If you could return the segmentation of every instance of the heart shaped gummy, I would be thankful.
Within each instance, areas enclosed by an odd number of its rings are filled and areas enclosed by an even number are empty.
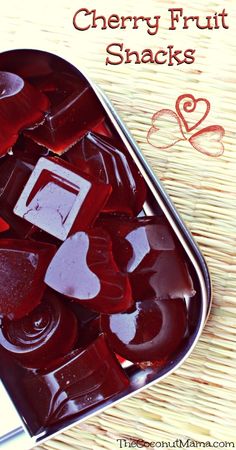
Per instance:
[[[109,236],[103,229],[95,228],[85,232],[78,232],[73,235],[64,241],[52,260],[46,273],[45,280],[46,284],[57,291],[79,302],[95,311],[110,314],[127,310],[133,303],[129,281],[127,275],[120,273],[113,258],[112,251],[112,244]]]

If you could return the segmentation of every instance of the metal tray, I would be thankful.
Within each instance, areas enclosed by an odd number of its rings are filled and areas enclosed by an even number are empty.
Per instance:
[[[55,426],[49,430],[45,429],[40,435],[32,435],[26,425],[24,419],[16,409],[11,399],[4,386],[0,382],[0,448],[4,450],[12,449],[21,450],[27,450],[39,444],[74,425],[78,425],[82,421],[100,412],[122,400],[160,381],[179,367],[191,353],[201,334],[209,312],[211,303],[211,284],[207,265],[199,249],[190,233],[183,222],[166,192],[146,161],[135,141],[119,117],[111,104],[101,90],[78,69],[92,87],[116,131],[119,135],[146,181],[149,191],[148,197],[143,209],[143,215],[152,215],[160,211],[165,215],[183,248],[191,266],[191,273],[198,291],[197,300],[194,311],[195,329],[184,349],[162,369],[158,373],[151,368],[142,370],[133,365],[125,369],[128,373],[130,378],[130,386],[127,391],[81,415],[79,419],[68,420],[63,426]],[[3,54],[14,57],[16,53],[23,53],[33,52],[36,57],[46,57],[66,62],[74,71],[76,68],[60,57],[43,51],[35,50],[12,50]],[[0,56],[0,70],[1,68],[1,54]]]

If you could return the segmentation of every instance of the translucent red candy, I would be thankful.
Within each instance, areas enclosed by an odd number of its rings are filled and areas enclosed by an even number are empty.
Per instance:
[[[81,91],[87,86],[84,80],[80,79],[76,76],[67,72],[62,72],[54,71],[47,74],[38,76],[34,73],[28,77],[29,81],[49,98],[51,106],[51,110],[59,105],[63,105],[63,102],[67,100],[69,96],[76,92]]]
[[[113,313],[127,310],[133,303],[132,295],[128,278],[125,274],[120,273],[113,257],[111,240],[108,234],[100,228],[94,228],[86,232],[78,232],[66,240],[60,247],[50,263],[45,276],[45,283],[58,292],[80,302],[85,306],[99,312],[106,313]]]
[[[101,106],[97,103],[96,96],[90,86],[86,85],[82,85],[78,81],[77,84],[71,92],[68,92],[66,96],[65,93],[66,89],[63,94],[57,91],[57,96],[55,96],[55,92],[52,88],[52,95],[54,92],[54,98],[51,94],[51,99],[52,105],[50,111],[47,115],[44,123],[35,129],[26,132],[26,135],[32,138],[35,142],[45,146],[57,153],[61,154],[70,147],[88,131],[97,126],[104,118],[104,114]],[[61,76],[61,85],[63,82]]]
[[[21,134],[18,139],[14,146],[12,148],[12,152],[15,157],[24,161],[32,165],[35,165],[40,157],[47,156],[49,156],[49,151],[47,148],[37,144],[30,139],[25,136]]]
[[[43,281],[46,270],[51,259],[55,252],[55,246],[44,243],[37,243],[32,241],[13,239],[0,239],[0,316],[8,317],[10,319],[20,319],[33,310],[40,302],[46,286]]]
[[[79,338],[77,344],[77,348],[81,350],[85,348],[96,339],[101,332],[100,323],[100,316],[98,313],[91,310],[83,306],[77,302],[68,302],[68,298],[65,299],[66,303],[67,301],[68,306],[73,312],[78,319],[80,324],[80,329]]]
[[[128,273],[132,288],[134,299],[138,300],[153,297],[160,299],[164,298],[179,298],[187,296],[190,297],[194,295],[193,283],[184,259],[183,253],[170,227],[165,218],[152,216],[154,217],[143,217],[131,219],[125,218],[118,218],[111,217],[99,220],[97,224],[107,230],[112,239],[115,258],[119,268],[125,273]]]
[[[49,74],[45,75],[38,76],[30,76],[29,79],[30,83],[37,87],[41,91],[45,93],[49,99],[52,107],[50,113],[51,111],[51,115],[56,108],[61,109],[61,115],[63,116],[67,114],[67,109],[64,110],[64,107],[69,98],[73,96],[75,92],[82,92],[86,88],[87,84],[84,79],[80,79],[73,74],[63,71],[59,72],[55,71]],[[105,136],[112,136],[112,134],[105,118],[101,109],[100,110],[100,114],[97,115],[96,121],[91,123],[91,128],[96,132],[101,134]],[[95,101],[95,97],[90,95],[90,99]],[[55,134],[60,131],[54,131]],[[97,110],[97,104],[96,107]]]
[[[73,312],[54,294],[50,293],[46,293],[42,302],[31,313],[19,320],[11,321],[7,319],[3,319],[0,331],[0,345],[23,364],[24,366],[34,368],[44,367],[52,361],[72,351],[78,338],[78,321]]]
[[[45,111],[49,108],[49,101],[47,97],[17,75],[9,72],[0,72],[0,121],[1,125],[0,132],[0,155],[4,155],[16,141],[18,137],[18,133],[25,128],[34,126],[43,120]]]
[[[42,432],[44,428],[72,418],[125,391],[131,381],[140,376],[139,368],[127,368],[134,363],[141,368],[152,367],[152,373],[173,360],[184,347],[191,335],[192,320],[190,299],[195,293],[187,259],[167,220],[162,216],[136,217],[149,209],[161,212],[126,146],[90,83],[70,64],[58,57],[44,52],[20,50],[0,55],[0,85],[0,373],[32,435]]]
[[[77,167],[83,167],[83,171],[104,183],[109,183],[112,187],[112,194],[102,210],[107,213],[123,213],[132,216],[138,214],[141,210],[146,197],[146,187],[145,182],[127,151],[126,152],[119,150],[119,143],[117,147],[113,145],[114,140],[108,139],[93,133],[89,132],[65,154],[65,158]]]
[[[92,179],[75,167],[57,158],[40,158],[22,192],[14,209],[14,213],[24,219],[61,240],[65,240],[69,234],[71,234],[79,229],[84,229],[92,225],[108,198],[111,191],[110,185],[99,183]]]
[[[187,311],[184,299],[168,299],[158,300],[152,299],[136,302],[135,307],[130,311],[118,314],[114,314],[109,316],[103,315],[101,319],[101,327],[108,339],[110,345],[115,352],[127,359],[134,362],[153,361],[167,359],[177,350],[187,331]]]
[[[44,370],[36,374],[27,372],[24,379],[24,393],[39,421],[43,425],[50,425],[71,417],[81,412],[106,400],[124,390],[128,387],[129,380],[117,361],[115,357],[107,345],[103,335],[101,335],[83,351],[74,351]],[[32,395],[32,393],[37,393],[37,395]]]
[[[19,159],[12,157],[10,157],[4,161],[0,168],[0,216],[5,219],[12,229],[21,237],[26,237],[33,226],[28,222],[23,219],[18,217],[14,214],[13,209],[33,169],[32,164]]]

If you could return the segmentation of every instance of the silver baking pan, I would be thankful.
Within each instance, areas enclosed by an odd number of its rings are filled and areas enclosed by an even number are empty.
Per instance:
[[[93,89],[104,109],[107,116],[135,162],[146,181],[148,188],[148,195],[143,210],[143,215],[154,215],[161,212],[165,215],[183,248],[189,263],[190,272],[197,290],[197,298],[191,310],[192,320],[194,328],[189,340],[174,360],[172,360],[158,372],[150,367],[145,370],[141,370],[134,365],[124,368],[130,377],[130,386],[125,392],[82,414],[79,419],[68,420],[66,423],[43,430],[40,434],[34,434],[26,424],[24,416],[18,406],[17,401],[8,388],[7,384],[0,383],[0,448],[4,450],[27,450],[39,444],[74,425],[78,424],[87,418],[101,412],[120,401],[133,395],[161,380],[179,368],[188,357],[197,343],[209,313],[211,302],[211,286],[209,272],[205,261],[197,245],[182,220],[162,185],[148,164],[135,141],[119,117],[114,108],[101,90],[78,69],[80,75],[84,76]],[[78,70],[67,61],[61,59],[61,57],[37,50],[11,50],[0,55],[0,71],[2,55],[12,59],[26,55],[41,59],[46,58],[52,61],[62,61],[74,71]]]

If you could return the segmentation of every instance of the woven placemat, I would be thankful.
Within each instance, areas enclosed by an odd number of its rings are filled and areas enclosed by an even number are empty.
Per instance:
[[[235,249],[236,239],[235,184],[236,162],[234,145],[235,141],[236,94],[235,89],[236,63],[235,0],[225,2],[197,0],[192,7],[184,0],[181,5],[186,13],[203,17],[225,8],[228,13],[229,30],[199,30],[193,25],[189,30],[168,31],[168,4],[164,1],[146,0],[145,4],[134,0],[114,2],[103,0],[96,1],[96,10],[101,14],[140,15],[162,15],[161,28],[156,36],[148,36],[144,26],[138,30],[91,30],[84,32],[76,31],[72,25],[72,16],[79,7],[94,8],[94,2],[86,0],[86,6],[73,0],[62,0],[53,5],[44,0],[37,2],[22,1],[10,0],[1,13],[0,46],[2,50],[18,47],[33,47],[61,53],[76,63],[104,90],[135,138],[154,171],[163,182],[166,189],[199,245],[208,263],[213,282],[213,304],[210,316],[202,336],[193,353],[180,369],[160,383],[127,400],[38,447],[37,450],[102,449],[112,450],[120,447],[117,440],[122,438],[172,442],[179,438],[201,441],[236,441],[236,397],[235,384],[236,366],[235,362],[236,332],[236,266]],[[224,128],[225,134],[223,138],[224,152],[220,157],[209,156],[193,147],[188,140],[183,140],[166,149],[166,142],[175,131],[170,127],[174,116],[167,115],[162,122],[163,128],[151,143],[147,141],[147,134],[152,124],[151,117],[156,112],[165,109],[175,110],[176,99],[185,93],[209,100],[211,109],[202,127],[216,125]],[[106,47],[110,42],[123,42],[125,47],[140,50],[147,48],[155,49],[173,44],[178,48],[196,48],[196,62],[191,65],[174,66],[151,64],[135,64],[105,65]],[[217,138],[211,137],[211,142],[207,144],[208,154],[218,148]],[[171,1],[171,7],[180,7],[178,1]]]

